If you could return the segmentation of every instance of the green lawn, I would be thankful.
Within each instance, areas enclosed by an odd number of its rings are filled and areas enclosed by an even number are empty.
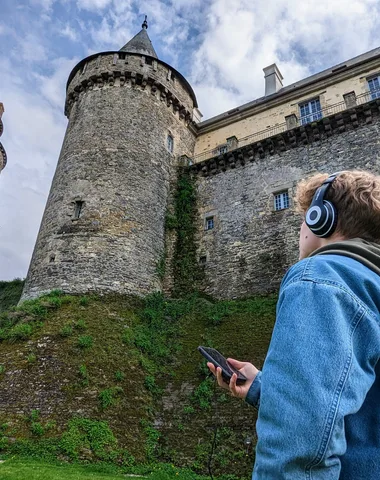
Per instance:
[[[110,466],[79,465],[63,464],[50,464],[45,462],[26,459],[12,458],[0,463],[0,479],[3,480],[118,480],[122,479],[127,480],[208,480],[208,477],[203,477],[196,474],[185,469],[179,469],[172,465],[159,464],[155,467],[153,472],[142,475],[132,475],[124,473],[115,473],[118,467]]]
[[[0,464],[0,476],[1,480],[61,480],[65,479],[70,480],[117,480],[129,478],[132,480],[135,477],[127,477],[121,474],[116,474],[104,473],[90,466],[64,465],[51,465],[44,463],[26,460],[12,460],[12,459]],[[135,480],[144,480],[137,478]]]

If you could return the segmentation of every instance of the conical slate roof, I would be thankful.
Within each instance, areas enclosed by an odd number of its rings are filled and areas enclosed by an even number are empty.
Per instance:
[[[146,16],[145,20],[142,26],[142,30],[131,39],[125,46],[120,49],[121,52],[134,53],[151,56],[151,57],[158,58],[151,41],[147,33],[148,26]]]

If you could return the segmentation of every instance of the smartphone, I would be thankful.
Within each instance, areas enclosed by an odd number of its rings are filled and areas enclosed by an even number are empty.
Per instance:
[[[237,377],[237,385],[243,384],[247,379],[245,376],[229,364],[225,357],[219,352],[215,349],[209,347],[199,346],[198,349],[201,354],[210,362],[216,367],[220,367],[222,370],[222,377],[224,381],[228,384],[233,374],[236,373]]]

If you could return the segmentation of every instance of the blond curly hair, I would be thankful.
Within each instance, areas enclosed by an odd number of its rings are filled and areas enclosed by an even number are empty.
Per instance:
[[[338,214],[338,222],[336,232],[347,238],[361,238],[373,242],[380,243],[380,176],[375,175],[367,171],[355,170],[350,171],[344,171],[339,174],[328,190],[325,199],[331,201],[336,207]],[[310,178],[302,181],[298,184],[295,198],[296,206],[299,213],[305,214],[311,203],[315,192],[330,175],[324,174],[317,174]]]

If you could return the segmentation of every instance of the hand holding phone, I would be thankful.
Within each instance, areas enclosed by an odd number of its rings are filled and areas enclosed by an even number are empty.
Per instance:
[[[216,367],[214,368],[220,367],[222,371],[222,377],[225,383],[229,384],[233,374],[237,375],[236,385],[241,385],[245,383],[247,379],[244,375],[232,366],[222,354],[215,349],[209,347],[199,346],[198,349],[203,356],[210,362]]]

